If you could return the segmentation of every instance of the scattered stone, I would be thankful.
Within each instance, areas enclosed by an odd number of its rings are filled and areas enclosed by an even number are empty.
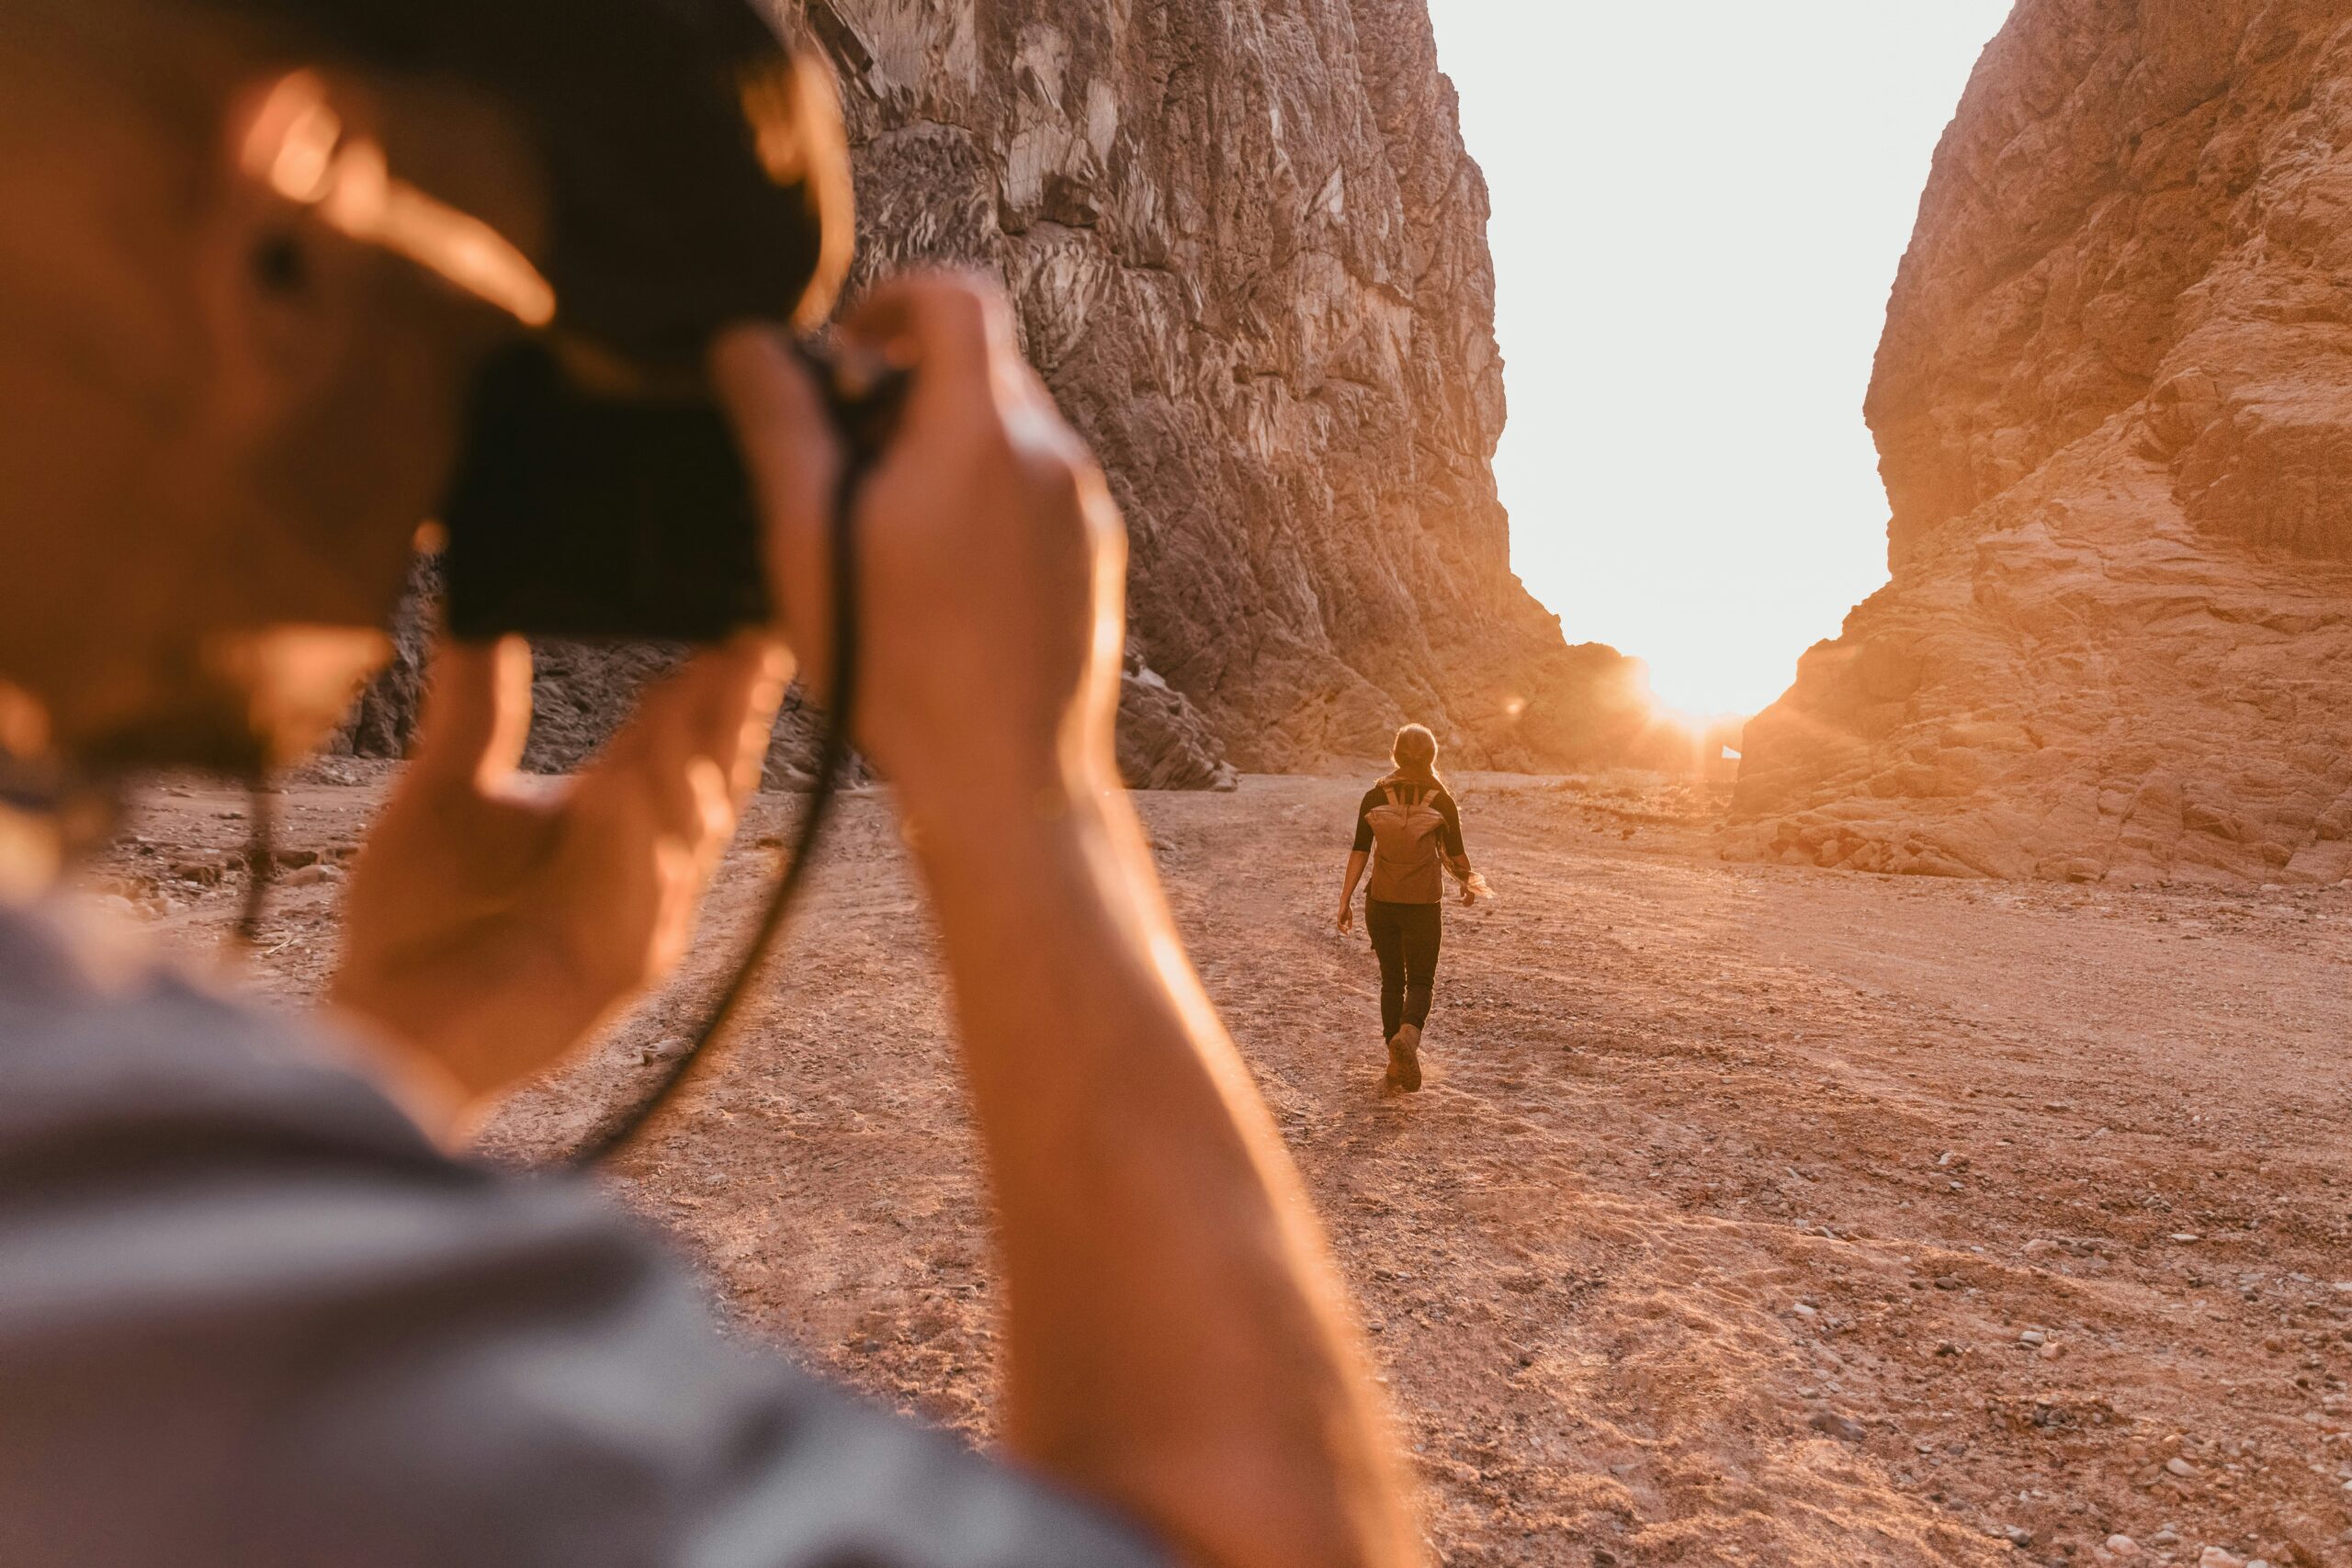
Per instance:
[[[1810,1419],[1809,1425],[1813,1429],[1846,1442],[1859,1444],[1867,1439],[1867,1427],[1851,1418],[1827,1411],[1816,1412]]]
[[[2019,1334],[2019,1344],[2030,1347],[2040,1348],[2047,1342],[2047,1335],[2042,1331],[2030,1328]]]
[[[1799,1302],[1792,1306],[1792,1312],[1800,1316],[1810,1318],[1817,1315],[1817,1309],[1804,1303]]]
[[[2199,1558],[2197,1568],[2248,1568],[2245,1560],[2219,1547],[2210,1545],[2204,1548]]]
[[[278,877],[277,886],[290,889],[301,888],[340,880],[341,872],[333,865],[314,863],[293,869]]]
[[[2109,1536],[2104,1543],[2104,1548],[2111,1556],[2127,1561],[2142,1555],[2142,1550],[2136,1540],[2128,1535],[2119,1533]]]
[[[2055,1360],[2064,1353],[2064,1346],[2062,1341],[2051,1340],[2044,1344],[2039,1351],[2039,1359],[2045,1360]]]
[[[691,1048],[691,1042],[684,1036],[669,1036],[641,1049],[639,1054],[639,1065],[649,1065],[655,1062],[673,1061],[684,1057]]]
[[[2002,1533],[2014,1547],[2021,1550],[2031,1547],[2035,1539],[2031,1531],[2021,1527],[2011,1525],[2003,1529]]]
[[[2177,1478],[2192,1478],[2198,1473],[2197,1467],[2190,1461],[2179,1456],[2175,1456],[2165,1462],[2164,1468],[2166,1472]]]
[[[2202,1238],[2199,1233],[2183,1232],[2171,1234],[2168,1239],[2174,1243],[2186,1245],[2199,1243]]]

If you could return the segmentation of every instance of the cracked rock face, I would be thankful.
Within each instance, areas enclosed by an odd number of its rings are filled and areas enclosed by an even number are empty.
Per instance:
[[[1119,755],[1131,784],[1213,788],[1240,768],[1281,772],[1383,755],[1399,723],[1430,724],[1455,764],[1538,768],[1627,759],[1640,747],[1645,714],[1629,662],[1600,646],[1572,647],[1510,570],[1507,522],[1489,466],[1505,414],[1483,179],[1462,144],[1452,85],[1439,72],[1424,0],[1226,0],[1200,6],[1088,0],[779,0],[825,49],[841,77],[857,171],[861,282],[913,265],[968,265],[1001,279],[1015,302],[1025,351],[1102,462],[1131,533],[1130,637]],[[653,660],[631,650],[555,650],[532,758],[553,766],[581,755]],[[379,689],[357,743],[386,745],[408,709],[398,677]],[[806,737],[786,736],[770,763],[772,778],[806,766]]]
[[[802,16],[842,77],[857,166],[864,275],[929,261],[972,265],[1002,278],[1015,301],[1027,353],[1102,461],[1130,528],[1133,642],[1123,713],[1129,778],[1209,783],[1224,762],[1274,772],[1384,753],[1396,725],[1414,718],[1438,728],[1454,762],[1507,766],[1574,763],[1623,750],[1641,725],[1623,661],[1605,648],[1572,648],[1509,569],[1507,525],[1488,464],[1505,416],[1483,178],[1463,147],[1451,84],[1439,73],[1424,0],[1227,0],[1203,6],[1055,0],[808,0]]]
[[[2333,883],[2352,873],[2352,21],[2337,0],[2023,0],[1981,62],[1939,152],[1894,293],[1868,406],[1891,501],[1890,582],[1802,661],[1795,687],[1747,728],[1734,837],[1750,854],[1855,869],[2072,878],[2154,874]]]

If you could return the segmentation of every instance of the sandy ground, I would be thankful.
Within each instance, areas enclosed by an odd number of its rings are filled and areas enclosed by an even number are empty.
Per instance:
[[[1328,922],[1359,781],[1257,778],[1236,795],[1142,798],[1183,929],[1329,1225],[1427,1490],[1430,1540],[1446,1564],[1894,1564],[2105,1562],[2110,1534],[2134,1537],[2143,1562],[2233,1556],[2352,1565],[2352,896],[1928,881],[1719,863],[1702,801],[1637,781],[1462,780],[1472,851],[1502,896],[1497,908],[1451,912],[1422,1094],[1384,1095],[1372,955]],[[967,1134],[931,937],[879,795],[854,799],[813,899],[731,1055],[625,1166],[620,1190],[699,1257],[737,1320],[882,1399],[984,1437],[995,1348],[986,1207]],[[642,1051],[686,1026],[731,953],[795,804],[764,796],[717,895],[689,976],[567,1076],[520,1097],[487,1140],[502,1158],[545,1156],[647,1075]],[[198,787],[153,795],[98,880],[177,942],[216,944],[233,908],[243,801]],[[280,892],[253,977],[289,1000],[315,991],[330,961],[338,874],[322,868]],[[346,854],[378,794],[370,778],[281,796],[291,860]]]

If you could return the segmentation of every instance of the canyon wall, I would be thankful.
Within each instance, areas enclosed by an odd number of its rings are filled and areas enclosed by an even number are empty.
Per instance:
[[[1506,518],[1488,467],[1505,416],[1483,177],[1463,146],[1452,85],[1439,71],[1424,0],[1229,0],[1207,6],[1084,0],[808,0],[800,15],[836,63],[848,103],[860,192],[862,273],[933,261],[973,265],[1002,278],[1016,302],[1029,355],[1104,463],[1131,529],[1133,640],[1125,711],[1136,767],[1215,747],[1245,769],[1280,771],[1383,751],[1396,724],[1415,717],[1437,727],[1457,761],[1510,766],[1571,762],[1622,748],[1640,726],[1623,661],[1606,649],[1573,649],[1510,570]]]
[[[1203,6],[1084,0],[774,0],[831,57],[844,89],[861,206],[858,284],[910,265],[967,265],[1001,279],[1016,304],[1025,350],[1103,463],[1131,534],[1130,621],[1119,752],[1129,783],[1162,788],[1229,785],[1235,769],[1293,771],[1383,753],[1395,727],[1410,717],[1437,728],[1454,763],[1513,768],[1576,765],[1634,756],[1654,746],[1634,667],[1606,647],[1574,646],[1515,578],[1489,462],[1505,419],[1483,177],[1463,146],[1452,85],[1439,71],[1424,0],[1236,0]],[[566,768],[594,746],[637,682],[675,656],[662,649],[554,648],[543,660],[531,763]],[[417,638],[406,634],[401,663],[368,695],[345,745],[380,755],[403,744],[417,686]],[[795,720],[780,730],[770,782],[789,783],[806,767],[810,726]]]
[[[2352,872],[2352,22],[2340,0],[2023,0],[1983,58],[1936,157],[1913,243],[1901,268],[1867,406],[1892,506],[1889,584],[1803,659],[1794,688],[1748,727],[1730,839],[1733,852],[1864,870],[2095,879],[2180,876],[2334,882]]]
[[[1109,0],[808,0],[792,14],[832,58],[843,85],[860,190],[862,279],[912,264],[966,265],[1001,278],[1016,302],[1025,347],[1069,415],[1101,455],[1132,533],[1131,621],[1120,752],[1130,783],[1184,787],[1229,782],[1232,765],[1281,772],[1376,755],[1408,717],[1436,727],[1455,763],[1512,767],[1571,765],[1628,753],[1645,726],[1629,664],[1606,648],[1573,647],[1513,575],[1489,461],[1505,418],[1483,179],[1462,144],[1452,85],[1439,71],[1424,0],[1230,0],[1206,6]],[[534,762],[574,762],[658,653],[555,649],[540,683]],[[354,736],[366,750],[397,747],[415,686],[413,662],[380,683]],[[779,740],[771,777],[787,780],[806,748],[804,726]]]

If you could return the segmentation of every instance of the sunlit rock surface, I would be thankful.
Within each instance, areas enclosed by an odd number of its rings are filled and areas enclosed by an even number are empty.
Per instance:
[[[1232,0],[1204,6],[1035,0],[810,0],[805,20],[836,61],[850,105],[867,270],[928,261],[968,264],[1003,278],[1016,299],[1027,349],[1066,412],[1099,452],[1131,529],[1134,654],[1125,685],[1129,777],[1212,782],[1221,762],[1280,771],[1378,752],[1407,717],[1436,726],[1458,762],[1569,763],[1623,750],[1642,725],[1622,660],[1605,648],[1573,648],[1513,575],[1489,461],[1505,419],[1482,176],[1463,148],[1452,85],[1439,73],[1424,0]]]
[[[1794,688],[1747,728],[1734,841],[1750,854],[1852,869],[2053,877],[2181,875],[2338,881],[2352,866],[2352,19],[2338,0],[2024,0],[1980,63],[1935,164],[1894,294],[1867,408],[1891,501],[1890,582],[1804,659]]]
[[[1104,465],[1131,531],[1132,638],[1122,692],[1121,766],[1132,784],[1216,788],[1239,767],[1280,772],[1373,756],[1408,717],[1437,728],[1453,762],[1519,768],[1690,753],[1688,739],[1653,734],[1629,663],[1600,646],[1572,646],[1510,570],[1508,528],[1489,464],[1505,416],[1483,177],[1462,146],[1452,85],[1439,73],[1424,0],[1230,0],[1206,6],[1027,0],[815,0],[791,8],[832,59],[843,85],[858,175],[862,276],[927,263],[970,266],[1001,280],[1016,301],[1025,350]],[[556,648],[544,662],[532,765],[569,766],[594,748],[643,676],[670,663],[675,651]],[[416,677],[412,659],[375,690],[345,744],[396,750],[413,714]],[[814,728],[796,717],[770,757],[772,781],[805,774]]]

